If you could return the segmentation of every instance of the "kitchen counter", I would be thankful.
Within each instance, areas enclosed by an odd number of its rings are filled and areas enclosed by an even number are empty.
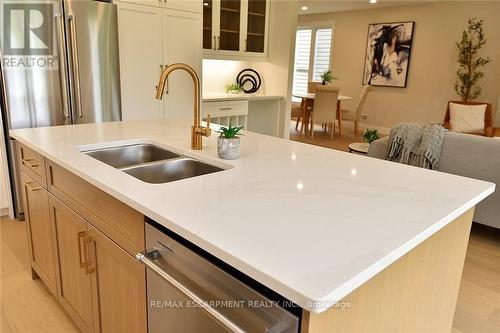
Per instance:
[[[284,96],[276,95],[250,94],[229,94],[204,94],[202,98],[203,103],[204,102],[229,101],[232,100],[241,100],[256,101],[273,100],[282,99]]]
[[[190,119],[171,119],[166,120],[120,122],[15,130],[10,132],[12,137],[185,238],[307,310],[318,313],[327,309],[474,206],[494,191],[495,184],[398,164],[248,132],[242,138],[240,160],[224,161],[217,158],[216,135],[203,139],[203,151],[190,151]],[[183,153],[227,169],[221,172],[164,184],[147,184],[84,154],[79,150],[133,142],[152,142],[162,147]]]

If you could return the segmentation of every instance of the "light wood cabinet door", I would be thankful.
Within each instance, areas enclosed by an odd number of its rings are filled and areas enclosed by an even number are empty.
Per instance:
[[[90,272],[85,269],[86,257],[85,259],[87,245],[90,241],[87,230],[87,222],[64,204],[50,194],[49,199],[49,203],[51,218],[55,227],[57,244],[56,251],[59,264],[57,268],[58,292],[58,299],[60,303],[77,325],[84,332],[90,332],[94,330],[93,323],[91,289],[91,277]]]
[[[163,67],[162,56],[162,35],[161,8],[121,2],[118,5],[118,25],[120,56],[120,70],[122,113],[123,120],[158,119],[162,117],[162,103],[155,98],[155,87],[158,82]],[[184,34],[177,32],[180,38]]]
[[[28,241],[30,253],[30,259],[32,268],[35,272],[42,280],[51,292],[56,296],[56,266],[54,246],[55,242],[54,231],[50,217],[48,193],[44,188],[23,172],[21,174],[25,215],[27,223]]]
[[[202,14],[177,10],[162,9],[163,59],[163,64],[171,64],[180,62],[185,63],[192,67],[198,74],[201,80],[202,33]],[[192,117],[194,105],[193,104],[193,82],[190,76],[186,72],[180,71],[176,71],[170,75],[168,85],[168,93],[163,97],[164,105],[164,117]]]
[[[93,271],[91,275],[92,283],[94,318],[96,332],[147,332],[147,321],[145,268],[133,257],[95,228],[89,224],[88,228],[91,241],[88,247],[88,256],[89,269]]]

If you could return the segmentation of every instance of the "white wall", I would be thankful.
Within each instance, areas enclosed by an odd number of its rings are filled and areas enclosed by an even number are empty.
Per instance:
[[[281,103],[281,119],[282,127],[281,131],[287,136],[289,131],[289,121],[284,120],[289,118],[291,94],[294,41],[297,18],[297,8],[298,4],[297,0],[279,1],[271,0],[269,31],[268,58],[263,61],[242,61],[220,60],[204,59],[202,67],[203,93],[205,95],[224,93],[226,84],[235,82],[236,76],[241,69],[246,68],[252,68],[258,71],[262,78],[263,82],[259,93],[270,95],[279,95],[284,96],[285,103]]]
[[[500,2],[454,1],[412,6],[299,16],[299,25],[319,21],[335,21],[333,53],[333,72],[340,78],[336,82],[344,95],[358,96],[361,87],[368,23],[415,21],[414,39],[410,63],[407,88],[375,87],[369,97],[364,111],[368,116],[366,123],[383,127],[390,127],[399,122],[405,121],[430,122],[442,122],[447,101],[457,99],[453,86],[455,80],[457,52],[455,42],[459,40],[466,25],[466,19],[474,17],[485,19],[485,31],[488,42],[482,51],[482,55],[491,56],[495,60],[485,68],[485,77],[480,81],[484,91],[479,100],[492,103],[495,111],[499,102],[500,75]]]

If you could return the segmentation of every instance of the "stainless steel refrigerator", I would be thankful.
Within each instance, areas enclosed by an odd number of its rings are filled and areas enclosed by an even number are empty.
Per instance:
[[[9,164],[9,169],[15,215],[22,218],[23,210],[15,144],[8,136],[9,129],[88,123],[121,120],[117,18],[116,5],[108,2],[87,0],[48,0],[34,10],[29,7],[2,7],[3,13],[2,18],[12,19],[6,11],[16,9],[16,16],[20,10],[25,10],[24,20],[30,20],[28,30],[16,29],[7,25],[7,20],[3,20],[3,34],[1,71],[2,81],[2,113]],[[50,56],[43,55],[41,59],[53,58],[52,68],[15,68],[12,62],[7,62],[7,53],[12,53],[9,45],[24,45],[27,34],[34,40],[44,33],[49,37],[44,45],[50,45]],[[36,11],[38,16],[46,16],[44,21],[46,32],[30,28],[40,22],[39,17],[29,18]],[[24,6],[28,6],[25,1],[16,1]],[[5,33],[5,29],[12,30]]]

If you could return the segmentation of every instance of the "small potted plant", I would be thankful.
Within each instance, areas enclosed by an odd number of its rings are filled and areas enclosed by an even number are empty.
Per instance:
[[[363,137],[363,141],[369,144],[370,144],[374,141],[378,140],[380,137],[377,130],[373,130],[367,129],[366,130]]]
[[[233,84],[228,84],[225,86],[226,92],[226,93],[233,94],[239,94],[244,93],[244,89],[243,88],[240,84],[236,83],[231,83]]]
[[[336,76],[335,78],[332,74],[331,70],[326,70],[328,71],[324,71],[321,75],[322,85],[325,85],[326,83],[330,83],[334,80],[338,78]]]
[[[244,126],[234,127],[231,124],[227,127],[221,127],[217,133],[220,133],[217,144],[217,148],[218,154],[220,158],[230,160],[236,159],[239,157],[240,137],[239,139],[240,132]]]

